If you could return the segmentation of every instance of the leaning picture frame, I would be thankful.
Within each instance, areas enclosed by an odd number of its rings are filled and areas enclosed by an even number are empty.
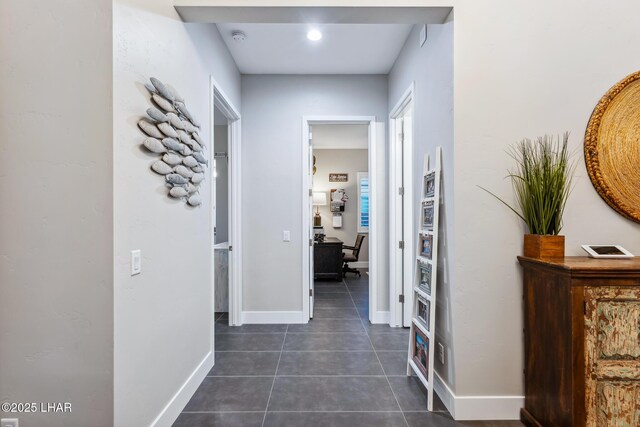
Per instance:
[[[425,229],[432,230],[434,226],[434,200],[429,200],[431,201],[426,201],[422,202],[422,227]]]
[[[420,234],[420,256],[421,256],[430,260],[432,259],[433,250],[432,245],[433,247],[433,236],[429,234]]]
[[[431,264],[419,261],[418,262],[418,271],[419,277],[418,288],[424,292],[431,297],[431,286],[432,268]]]
[[[419,327],[414,326],[414,335],[412,338],[412,359],[413,361],[424,375],[427,376],[429,360],[429,340]]]
[[[432,330],[430,329],[430,301],[418,295],[417,302],[417,317],[424,325],[428,331]]]
[[[423,196],[424,198],[433,197],[435,193],[435,171],[429,173],[424,176],[424,182],[423,189],[424,187],[424,192]]]

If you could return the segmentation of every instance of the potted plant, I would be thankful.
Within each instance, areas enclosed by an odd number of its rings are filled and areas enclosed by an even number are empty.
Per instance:
[[[496,195],[485,188],[480,187],[495,197],[523,220],[528,227],[529,233],[524,235],[524,256],[535,258],[553,258],[564,257],[564,236],[559,235],[563,225],[562,219],[567,199],[570,192],[575,166],[568,149],[569,132],[565,132],[561,142],[559,137],[554,140],[553,136],[546,135],[535,140],[525,139],[513,145],[508,152],[516,162],[515,168],[509,171],[508,177],[511,179],[516,198],[517,209],[513,207]]]

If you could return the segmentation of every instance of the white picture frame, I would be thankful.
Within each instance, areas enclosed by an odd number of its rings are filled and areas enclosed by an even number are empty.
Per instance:
[[[590,257],[595,258],[605,259],[620,258],[631,258],[635,256],[620,245],[603,244],[603,245],[591,245],[582,245],[583,250],[585,250]]]

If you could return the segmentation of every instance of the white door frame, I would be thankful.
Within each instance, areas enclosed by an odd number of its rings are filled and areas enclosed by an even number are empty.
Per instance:
[[[414,82],[412,82],[391,111],[389,118],[390,133],[389,166],[389,227],[390,245],[389,286],[390,308],[389,325],[397,327],[405,326],[411,319],[403,319],[403,305],[400,301],[400,297],[403,293],[402,284],[407,282],[412,288],[415,273],[414,242],[413,163],[412,165],[413,141],[415,134],[414,110],[415,110]],[[410,115],[410,121],[411,137],[402,142],[398,140],[398,129],[396,129],[396,119],[400,117],[409,104],[413,104]],[[406,292],[404,296],[404,309],[412,307],[412,292]],[[405,160],[402,171],[398,170],[397,164],[403,153]],[[399,196],[400,181],[404,181],[404,197]],[[396,224],[404,224],[404,236],[400,235]],[[404,249],[400,249],[399,241],[404,241]],[[404,212],[403,218],[398,217]],[[404,201],[404,211],[402,205]]]
[[[212,286],[212,304],[215,304],[215,269],[213,256],[215,213],[215,178],[213,174],[214,150],[214,111],[216,106],[224,114],[228,121],[229,194],[228,213],[229,243],[230,247],[229,260],[229,325],[241,325],[242,301],[242,237],[240,204],[241,194],[241,116],[228,97],[211,75],[210,80],[210,127],[211,131],[209,152],[210,166],[210,171],[212,179],[211,190],[212,207],[211,212],[212,218],[210,231],[212,254],[211,260]]]
[[[375,116],[303,116],[302,123],[302,236],[307,236],[311,225],[311,213],[308,202],[309,176],[310,172],[308,163],[309,147],[308,141],[310,125],[327,124],[368,124],[368,162],[370,191],[369,196],[369,210],[370,214],[369,233],[369,319],[374,324],[374,317],[377,312],[377,300],[378,278],[377,270],[378,264],[376,247],[379,234],[377,214],[377,190],[378,174],[376,146],[376,121]],[[309,294],[311,287],[310,278],[311,274],[307,243],[305,238],[302,247],[302,290],[303,322],[308,322],[310,310],[309,303]]]

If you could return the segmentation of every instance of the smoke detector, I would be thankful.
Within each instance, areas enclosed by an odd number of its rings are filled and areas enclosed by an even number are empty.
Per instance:
[[[238,42],[242,42],[246,40],[246,35],[244,32],[237,30],[236,30],[232,32],[232,37],[234,41]]]

